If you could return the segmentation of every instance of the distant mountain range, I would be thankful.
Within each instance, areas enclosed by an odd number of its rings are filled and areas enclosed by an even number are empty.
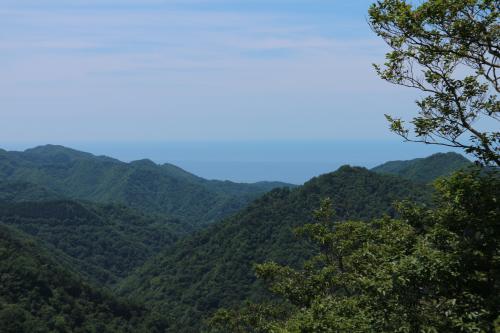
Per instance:
[[[28,183],[40,187],[36,191],[44,191],[66,198],[107,203],[119,203],[144,211],[164,214],[197,225],[207,224],[232,214],[262,194],[274,188],[293,185],[276,182],[262,182],[250,184],[235,183],[228,181],[205,180],[170,164],[158,165],[149,160],[142,160],[126,163],[104,156],[97,156],[56,145],[46,145],[20,152],[10,152],[0,149],[0,181]],[[27,193],[31,196],[38,195],[31,192],[32,188]],[[40,193],[40,198],[45,197]]]
[[[414,181],[424,183],[428,183],[440,177],[449,175],[455,171],[472,165],[472,162],[467,159],[463,156],[456,153],[451,152],[447,153],[438,153],[425,158],[420,158],[404,161],[391,161],[383,164],[372,169],[371,170],[378,173],[395,175]]]
[[[200,332],[204,319],[221,306],[235,306],[246,300],[262,300],[270,297],[254,275],[252,265],[270,260],[293,266],[298,265],[311,254],[312,248],[293,234],[293,228],[311,221],[311,216],[322,198],[329,197],[333,200],[337,220],[353,219],[364,220],[395,214],[393,202],[406,199],[429,204],[432,191],[428,182],[472,164],[459,154],[439,154],[417,160],[388,162],[371,170],[345,165],[336,171],[313,178],[302,186],[270,182],[247,184],[205,180],[170,164],[158,165],[148,160],[126,163],[107,157],[93,155],[59,146],[44,146],[21,152],[0,151],[0,327],[7,332],[41,332],[51,331],[98,332]],[[128,298],[128,302],[120,301],[120,297]]]

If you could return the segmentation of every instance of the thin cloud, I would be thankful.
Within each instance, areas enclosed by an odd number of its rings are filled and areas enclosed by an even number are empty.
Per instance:
[[[331,122],[337,133],[345,134],[346,124],[359,120],[359,114],[352,115],[354,108],[365,115],[390,90],[377,79],[370,63],[380,60],[385,48],[370,32],[362,15],[354,19],[332,20],[327,16],[302,15],[297,7],[288,11],[276,10],[287,5],[286,1],[273,1],[273,10],[237,10],[231,6],[206,9],[208,2],[190,1],[190,5],[180,5],[180,1],[151,1],[139,8],[118,5],[118,1],[77,1],[73,2],[50,0],[44,9],[38,1],[8,2],[0,5],[1,34],[0,51],[0,107],[12,124],[22,123],[22,119],[36,119],[32,135],[37,135],[36,126],[53,129],[58,118],[64,131],[84,138],[86,127],[99,120],[102,124],[98,134],[105,138],[107,125],[115,119],[121,128],[113,130],[113,135],[124,136],[130,131],[145,138],[153,132],[160,138],[162,125],[166,137],[186,137],[189,132],[201,136],[251,136],[253,132],[268,136],[298,133],[328,136],[328,120],[343,119],[344,123]],[[289,125],[273,131],[273,127],[286,117]],[[0,135],[14,130],[0,126]],[[294,1],[294,5],[309,6],[307,1]],[[129,0],[126,5],[140,6],[141,2]],[[200,125],[193,125],[194,119],[200,120]]]

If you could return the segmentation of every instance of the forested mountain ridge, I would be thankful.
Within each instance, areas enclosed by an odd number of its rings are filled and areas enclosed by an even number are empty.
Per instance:
[[[293,235],[292,229],[310,221],[312,211],[317,208],[322,198],[331,197],[339,220],[346,219],[366,219],[394,213],[393,202],[404,198],[426,203],[430,193],[429,188],[391,175],[381,175],[362,168],[344,166],[335,172],[316,177],[296,189],[276,189],[256,200],[251,205],[232,217],[185,238],[152,259],[126,279],[119,287],[120,294],[147,302],[151,306],[173,317],[172,332],[198,332],[203,318],[219,307],[234,306],[247,299],[261,299],[268,296],[253,274],[253,264],[271,260],[284,264],[297,265],[307,257],[312,249]]]
[[[44,146],[22,153],[0,151],[0,231],[17,229],[21,239],[33,237],[46,258],[57,262],[62,270],[87,281],[111,288],[116,292],[146,306],[145,317],[132,315],[134,323],[129,325],[126,319],[118,319],[119,332],[147,323],[160,332],[199,332],[204,318],[220,307],[239,305],[245,300],[265,300],[270,296],[255,277],[252,265],[270,260],[297,267],[314,249],[293,235],[292,229],[311,221],[311,213],[325,196],[333,199],[338,220],[353,219],[368,220],[378,216],[395,214],[392,203],[406,198],[420,202],[428,202],[431,190],[427,185],[406,180],[398,176],[375,173],[364,168],[344,166],[334,172],[315,177],[300,187],[275,189],[259,197],[259,193],[281,183],[240,184],[229,182],[204,180],[170,164],[158,165],[149,160],[125,163],[106,157],[100,157],[57,146]],[[116,203],[98,203],[74,198],[91,196],[94,201],[110,202],[113,196],[135,198],[134,204],[146,211],[161,211],[156,205],[177,200],[206,200],[187,214],[178,209],[167,208],[186,219],[172,218],[168,215],[149,213]],[[191,216],[225,216],[245,206],[237,213],[198,232]],[[0,308],[36,322],[37,310],[30,315],[10,303]],[[64,310],[58,308],[51,312],[54,319]],[[12,286],[14,280],[7,280],[7,285]],[[139,189],[146,193],[142,199]],[[258,198],[247,204],[253,196]],[[23,297],[27,289],[18,294]],[[129,197],[135,190],[136,196]]]
[[[242,184],[225,181],[205,180],[170,164],[158,165],[149,160],[143,160],[127,163],[103,156],[97,156],[60,146],[46,145],[20,152],[10,152],[0,149],[0,181],[32,183],[67,198],[108,203],[121,203],[142,211],[164,214],[200,225],[212,222],[236,212],[258,196],[274,188],[290,185],[277,182],[264,182],[252,184]]]
[[[110,295],[91,286],[83,281],[75,274],[67,270],[59,263],[42,247],[34,240],[4,225],[0,225],[0,328],[3,333],[38,332],[137,332],[142,322],[144,311],[142,307],[129,305],[116,299]]]
[[[427,157],[401,161],[390,161],[371,169],[372,171],[384,174],[393,174],[416,182],[429,183],[440,177],[448,176],[455,171],[472,165],[472,162],[460,154],[452,152],[446,153],[437,153]]]
[[[14,182],[0,181],[0,202],[14,202],[37,201],[45,201],[58,200],[63,199],[63,196],[58,194],[55,192],[38,185],[25,182]]]
[[[158,216],[150,216],[116,204],[98,204],[86,202],[78,202],[70,200],[60,200],[56,201],[24,202],[13,203],[0,202],[0,222],[14,227],[41,240],[51,248],[58,250],[70,257],[73,268],[89,279],[96,282],[110,286],[119,279],[128,275],[132,270],[141,265],[160,250],[191,230],[188,224]]]

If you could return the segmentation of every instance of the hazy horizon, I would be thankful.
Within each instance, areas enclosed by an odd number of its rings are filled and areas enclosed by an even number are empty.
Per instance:
[[[297,184],[301,184],[315,176],[333,171],[345,164],[370,168],[391,160],[404,160],[428,156],[434,153],[451,151],[449,148],[407,143],[395,139],[391,140],[322,140],[282,141],[198,142],[194,141],[160,142],[87,142],[5,143],[0,149],[19,151],[45,144],[55,144],[91,153],[95,155],[105,155],[126,162],[143,159],[149,159],[158,164],[170,163],[180,167],[198,176],[208,179],[228,180],[238,182],[279,181]]]
[[[48,143],[58,144],[128,161],[147,157],[158,163],[170,162],[205,178],[250,182],[265,180],[275,180],[299,183],[344,164],[351,164],[371,167],[389,160],[423,157],[447,149],[403,143],[389,131],[385,113],[408,118],[417,108],[414,103],[418,92],[388,84],[376,75],[371,63],[383,63],[387,46],[371,30],[366,20],[369,6],[373,1],[269,0],[160,1],[156,0],[74,0],[20,1],[6,0],[0,4],[0,25],[6,33],[2,36],[0,71],[5,74],[0,77],[0,141],[11,147],[25,148]]]

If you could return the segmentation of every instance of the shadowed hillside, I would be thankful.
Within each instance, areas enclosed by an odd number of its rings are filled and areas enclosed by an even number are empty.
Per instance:
[[[128,305],[101,291],[81,281],[79,277],[66,269],[34,241],[4,225],[0,225],[0,328],[3,333],[44,332],[137,332],[144,312],[141,307]]]
[[[232,217],[184,239],[149,261],[145,265],[124,281],[120,289],[121,294],[145,301],[176,318],[173,327],[175,332],[196,332],[200,329],[201,319],[219,307],[235,305],[246,299],[260,299],[268,295],[256,280],[252,268],[253,264],[271,260],[286,264],[297,265],[310,253],[311,248],[293,236],[292,228],[310,222],[312,211],[319,206],[320,198],[332,197],[338,219],[368,219],[387,214],[394,215],[393,202],[407,198],[422,202],[428,200],[429,188],[394,176],[376,174],[365,169],[345,166],[335,172],[314,178],[302,186],[295,189],[277,189],[254,201],[249,207]]]
[[[103,156],[96,156],[60,146],[46,145],[20,152],[8,152],[0,149],[0,181],[31,183],[68,198],[108,203],[118,203],[125,204],[133,208],[149,212],[160,213],[200,225],[207,224],[236,212],[258,196],[274,188],[288,185],[283,183],[265,182],[250,184],[242,184],[225,181],[212,181],[198,177],[170,164],[158,165],[149,160],[143,160],[127,163]]]
[[[191,229],[185,223],[156,216],[149,216],[132,210],[124,206],[83,203],[67,200],[55,201],[8,203],[0,203],[0,223],[11,225],[45,242],[51,248],[61,251],[71,258],[75,269],[90,279],[100,283],[111,284],[124,277],[135,268],[139,266],[165,246],[172,243]]]

